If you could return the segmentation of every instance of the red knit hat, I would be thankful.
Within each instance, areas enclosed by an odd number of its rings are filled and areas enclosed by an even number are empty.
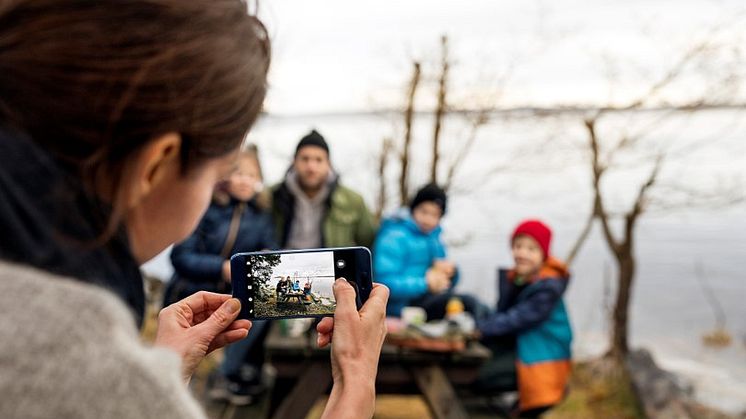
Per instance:
[[[526,235],[532,238],[537,242],[544,253],[544,259],[546,260],[549,256],[549,252],[552,233],[550,228],[542,222],[538,220],[526,220],[519,224],[516,228],[511,238],[511,243],[520,235]]]

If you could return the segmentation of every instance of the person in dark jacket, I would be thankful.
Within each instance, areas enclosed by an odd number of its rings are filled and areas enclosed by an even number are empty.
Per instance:
[[[371,246],[375,235],[375,223],[361,196],[350,189],[340,184],[338,175],[332,168],[329,153],[329,148],[325,140],[317,131],[313,130],[301,140],[297,146],[292,166],[281,183],[272,188],[272,212],[281,248],[297,249],[325,247]]]
[[[256,147],[252,145],[241,152],[235,168],[227,180],[216,189],[213,201],[195,232],[187,240],[173,247],[171,258],[176,272],[167,292],[179,298],[184,291],[188,295],[199,290],[230,293],[230,267],[228,258],[235,253],[277,248],[271,218],[264,204],[259,201],[257,192],[261,189],[262,175]],[[246,339],[226,348],[224,360],[220,368],[220,374],[212,377],[209,395],[215,400],[225,400],[237,405],[247,405],[261,389],[262,349],[268,323],[264,321],[254,321],[252,329]]]
[[[551,230],[542,221],[528,220],[521,223],[515,230],[511,238],[514,268],[500,271],[499,282],[499,299],[496,312],[476,322],[485,344],[493,351],[493,358],[483,368],[475,385],[477,389],[489,391],[502,391],[518,389],[520,417],[536,417],[558,403],[563,399],[570,369],[572,330],[562,297],[569,281],[569,272],[563,263],[550,255]]]

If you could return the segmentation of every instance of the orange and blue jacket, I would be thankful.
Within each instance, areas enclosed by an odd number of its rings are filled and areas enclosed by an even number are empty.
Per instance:
[[[520,287],[516,285],[517,278],[513,270],[500,270],[499,297],[497,312],[478,322],[478,328],[485,338],[500,336],[515,335],[517,344],[517,373],[520,410],[524,410],[554,405],[563,399],[571,368],[571,352],[572,332],[567,312],[562,297],[569,281],[570,275],[565,265],[557,259],[549,258],[537,275],[527,279],[525,286]]]

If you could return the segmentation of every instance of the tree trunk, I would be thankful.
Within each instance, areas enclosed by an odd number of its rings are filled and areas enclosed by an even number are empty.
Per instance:
[[[630,246],[624,246],[624,248],[616,257],[619,270],[618,275],[618,287],[616,300],[612,315],[612,332],[609,356],[621,362],[629,351],[628,340],[628,316],[636,263]]]
[[[439,88],[437,97],[438,101],[435,116],[432,149],[432,159],[430,179],[431,183],[438,184],[438,168],[440,157],[440,138],[443,120],[446,112],[446,99],[449,68],[448,51],[448,40],[446,36],[441,36],[442,57],[441,66],[441,72],[438,83]]]
[[[399,181],[400,199],[400,205],[405,206],[409,199],[409,193],[408,189],[409,181],[408,177],[409,173],[409,150],[412,138],[412,130],[415,102],[415,97],[420,80],[421,72],[421,67],[419,62],[414,62],[414,66],[412,78],[409,87],[407,98],[407,107],[405,111],[405,132],[403,148],[400,156],[401,168],[401,172]]]
[[[386,207],[387,199],[386,171],[388,164],[389,153],[390,153],[393,142],[393,140],[389,138],[384,138],[382,145],[382,148],[378,163],[378,177],[379,185],[378,198],[375,215],[376,220],[380,220]]]

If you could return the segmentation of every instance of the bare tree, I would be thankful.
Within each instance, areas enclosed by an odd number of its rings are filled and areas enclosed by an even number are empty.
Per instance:
[[[405,130],[402,148],[400,155],[400,160],[401,172],[399,180],[400,205],[404,205],[409,198],[409,175],[410,147],[412,139],[412,131],[416,92],[420,83],[421,75],[421,65],[416,60],[413,64],[413,73],[408,88],[406,108],[404,113],[405,119]]]
[[[643,212],[647,201],[647,195],[657,180],[665,156],[659,154],[647,179],[640,187],[631,208],[624,215],[624,232],[621,238],[617,238],[611,230],[611,214],[607,209],[604,203],[602,185],[601,181],[609,168],[601,162],[599,141],[597,136],[595,119],[589,119],[584,122],[588,133],[591,155],[593,194],[593,214],[600,221],[604,237],[608,246],[616,260],[618,269],[618,287],[612,317],[612,333],[609,354],[616,359],[622,359],[628,350],[628,316],[632,287],[636,270],[636,261],[634,253],[635,228],[640,216]]]
[[[635,253],[636,243],[636,228],[640,218],[654,204],[668,210],[696,205],[706,202],[735,203],[744,201],[744,190],[736,187],[727,192],[720,191],[716,196],[699,193],[675,182],[667,184],[666,188],[687,189],[689,199],[674,203],[654,192],[661,184],[661,174],[664,164],[680,155],[674,148],[652,150],[643,140],[654,132],[655,128],[671,116],[685,112],[692,113],[718,106],[726,106],[730,108],[746,108],[743,104],[733,101],[709,102],[706,97],[695,98],[677,105],[667,105],[660,116],[633,134],[624,130],[616,142],[602,139],[598,126],[608,114],[649,109],[667,87],[680,80],[693,62],[711,56],[716,47],[705,42],[691,48],[657,81],[651,84],[642,94],[625,105],[601,107],[583,119],[583,125],[587,138],[585,148],[588,152],[592,183],[592,209],[585,224],[568,256],[568,261],[573,261],[587,238],[595,221],[600,223],[603,238],[616,262],[617,272],[617,288],[611,318],[611,332],[608,356],[617,361],[623,360],[628,351],[629,324],[628,315],[636,274],[637,262]],[[641,168],[647,166],[648,173],[639,185],[629,206],[620,212],[610,209],[605,198],[610,195],[607,179],[610,171],[620,166],[617,161],[622,154],[634,155],[634,165]],[[708,141],[704,139],[689,146],[689,152],[705,145]],[[613,227],[617,222],[621,222],[621,233],[615,231]],[[726,82],[713,79],[713,83]]]
[[[464,164],[477,139],[480,129],[489,123],[497,107],[492,102],[471,107],[468,111],[450,108],[448,102],[454,88],[449,82],[452,63],[448,46],[448,37],[442,36],[440,40],[441,52],[439,59],[439,73],[437,79],[437,103],[433,112],[434,120],[433,135],[429,146],[432,151],[432,158],[429,169],[429,180],[434,183],[439,183],[448,191],[453,185],[457,172]],[[403,111],[404,123],[404,131],[398,158],[400,173],[398,180],[399,200],[400,207],[407,204],[409,198],[411,178],[411,169],[414,156],[411,151],[411,145],[414,140],[413,130],[417,111],[415,101],[418,91],[422,89],[423,81],[427,79],[423,74],[422,67],[419,61],[413,60],[413,71],[406,89],[406,105]],[[454,147],[446,154],[453,157],[449,159],[443,159],[442,146],[445,134],[444,127],[446,118],[453,115],[463,117],[468,131],[454,142],[460,145]],[[388,194],[389,187],[379,184],[379,194],[377,214],[382,214],[387,205],[387,196],[382,196],[382,191]],[[499,96],[500,89],[507,79],[505,75],[491,97],[495,102]],[[438,173],[445,173],[445,177],[439,180]],[[390,149],[395,147],[395,141],[388,145]],[[385,162],[379,161],[379,177],[381,173],[381,164]],[[387,182],[383,177],[379,182]]]
[[[448,43],[448,38],[445,36],[441,36],[441,68],[438,80],[437,106],[435,112],[433,137],[432,142],[432,158],[430,180],[431,183],[438,184],[438,173],[440,154],[440,139],[443,120],[447,110],[447,105],[446,101],[448,89],[448,80],[450,64],[449,60]]]

